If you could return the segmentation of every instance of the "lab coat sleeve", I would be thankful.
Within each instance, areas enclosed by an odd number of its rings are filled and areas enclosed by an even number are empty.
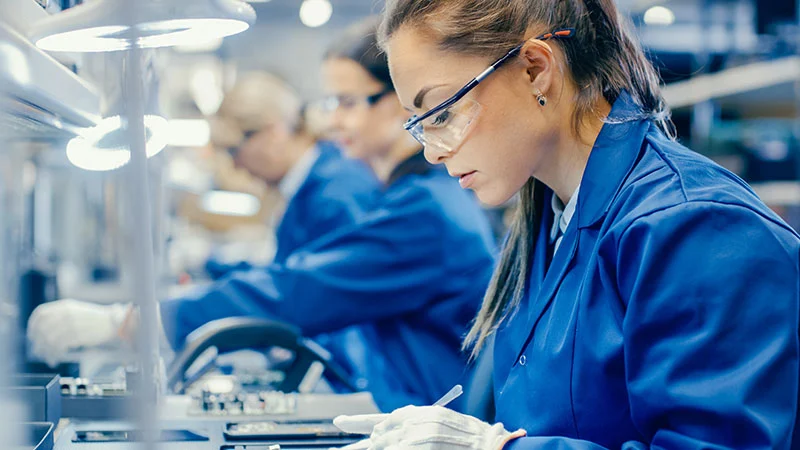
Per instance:
[[[434,293],[447,271],[443,262],[443,241],[438,233],[442,229],[440,216],[423,202],[413,202],[407,209],[398,211],[375,211],[367,220],[317,240],[293,252],[283,264],[273,264],[262,270],[236,272],[191,296],[162,302],[161,307],[166,334],[173,346],[180,347],[189,333],[207,322],[227,317],[252,316],[282,320],[300,327],[307,336],[340,329],[348,325],[402,315],[419,309],[435,298]]]
[[[796,235],[745,207],[707,202],[689,202],[636,219],[616,240],[615,273],[620,296],[627,307],[622,321],[627,385],[632,418],[645,442],[628,442],[624,449],[766,449],[789,448],[798,401],[798,259]],[[589,442],[557,438],[522,438],[507,446],[513,449],[589,449],[600,448]]]
[[[217,280],[233,272],[240,271],[245,271],[253,269],[253,265],[246,261],[242,261],[234,263],[225,263],[215,258],[210,258],[205,264],[204,268],[206,272],[213,280]]]

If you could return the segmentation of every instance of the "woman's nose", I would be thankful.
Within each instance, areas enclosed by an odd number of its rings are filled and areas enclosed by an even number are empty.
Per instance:
[[[424,148],[424,154],[428,162],[432,164],[441,164],[445,162],[451,155],[451,153],[435,145],[426,145]]]

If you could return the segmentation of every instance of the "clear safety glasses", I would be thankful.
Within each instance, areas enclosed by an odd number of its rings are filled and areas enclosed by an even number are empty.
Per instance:
[[[427,147],[433,147],[446,152],[453,152],[462,143],[480,113],[481,107],[476,101],[463,98],[482,81],[506,62],[519,54],[524,43],[517,46],[496,61],[480,74],[465,85],[455,94],[440,104],[420,116],[412,116],[403,127],[421,144]],[[537,40],[546,40],[556,38],[562,39],[572,37],[576,31],[572,28],[562,28],[533,38]]]
[[[372,107],[385,96],[395,91],[391,88],[388,87],[374,94],[365,96],[350,95],[348,94],[332,95],[322,99],[321,106],[323,110],[330,113],[338,109],[347,110],[351,110],[361,106]]]

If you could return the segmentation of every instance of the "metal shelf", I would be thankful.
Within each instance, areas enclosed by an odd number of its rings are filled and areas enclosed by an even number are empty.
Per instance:
[[[0,83],[3,87],[0,91],[0,123],[4,126],[3,133],[5,137],[46,139],[53,136],[72,135],[80,128],[95,125],[100,117],[100,96],[94,87],[76,75],[52,57],[37,48],[23,35],[21,30],[24,20],[35,20],[36,15],[31,13],[29,8],[33,0],[14,0],[2,3],[19,7],[11,20],[5,13],[0,21]]]
[[[730,105],[742,107],[759,107],[758,103],[768,104],[773,108],[780,103],[792,107],[796,100],[795,85],[800,79],[800,57],[792,56],[773,60],[754,63],[728,69],[712,74],[697,76],[689,80],[670,84],[664,88],[664,95],[671,109],[686,108],[710,100],[719,100]]]

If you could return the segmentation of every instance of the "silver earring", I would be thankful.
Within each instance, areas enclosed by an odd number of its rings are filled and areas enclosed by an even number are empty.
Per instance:
[[[542,105],[542,107],[546,106],[547,102],[547,97],[539,90],[537,90],[537,100],[541,107]]]

